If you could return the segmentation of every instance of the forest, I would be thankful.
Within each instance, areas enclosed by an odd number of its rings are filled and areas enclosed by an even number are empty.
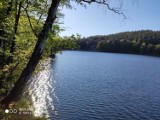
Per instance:
[[[4,115],[4,109],[9,108],[13,108],[10,105],[11,102],[14,103],[14,108],[19,106],[19,107],[23,107],[28,108],[31,101],[26,95],[24,95],[24,90],[28,81],[32,74],[32,73],[36,74],[40,70],[38,62],[48,58],[49,57],[53,57],[57,52],[61,52],[62,49],[74,49],[76,46],[75,40],[77,39],[75,35],[60,37],[59,33],[65,29],[60,28],[60,24],[62,24],[61,18],[64,16],[57,7],[60,6],[68,5],[68,1],[64,2],[63,0],[60,4],[60,0],[54,1],[49,1],[43,0],[39,1],[21,0],[1,0],[0,3],[0,104],[0,120]],[[30,117],[25,119],[35,119]],[[20,118],[13,118],[11,119],[22,119]],[[24,96],[22,98],[22,93]]]
[[[160,31],[144,30],[140,30],[142,31],[125,32],[117,33],[118,34],[104,35],[100,35],[83,38],[82,38],[77,41],[77,43],[79,46],[79,50],[98,51],[105,52],[122,53],[141,54],[150,55],[154,55],[159,56],[160,54]]]
[[[62,36],[58,35],[65,30],[59,26],[63,23],[61,19],[65,16],[61,12],[62,8],[64,7],[72,9],[72,4],[71,0],[0,0],[0,119],[4,117],[4,110],[7,108],[19,107],[23,107],[28,108],[32,100],[28,99],[26,86],[32,75],[37,74],[40,70],[38,63],[49,57],[54,57],[56,53],[60,52],[67,49],[76,50],[87,50],[107,52],[128,53],[144,54],[155,55],[160,55],[160,32],[147,30],[132,32],[127,32],[104,36],[95,36],[84,38],[80,38],[80,35]],[[95,3],[101,5],[105,5],[107,9],[114,13],[126,18],[125,14],[120,9],[112,8],[107,0],[72,0],[77,4],[84,7],[88,4]],[[31,118],[26,118],[26,120],[31,120],[35,118],[32,115]],[[19,120],[23,118],[15,118],[11,118]]]

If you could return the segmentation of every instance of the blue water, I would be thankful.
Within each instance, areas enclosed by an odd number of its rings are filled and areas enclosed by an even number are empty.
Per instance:
[[[52,62],[52,71],[53,73],[52,78],[55,81],[54,86],[54,93],[57,97],[54,94],[52,98],[53,99],[56,112],[56,118],[52,110],[50,113],[51,119],[66,120],[160,120],[160,58],[156,57],[144,56],[139,55],[117,54],[109,53],[91,52],[69,51],[64,51],[63,54],[57,54],[54,62]]]

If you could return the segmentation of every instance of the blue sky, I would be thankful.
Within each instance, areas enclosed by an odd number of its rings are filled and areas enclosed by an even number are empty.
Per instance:
[[[86,9],[83,7],[79,5],[73,4],[76,9],[77,10],[71,9],[73,10],[64,8],[61,12],[65,14],[65,16],[63,19],[64,24],[60,26],[65,27],[65,31],[60,34],[62,36],[68,35],[67,36],[78,33],[84,37],[96,35],[106,35],[121,32],[128,31],[143,30],[147,29],[154,30],[160,30],[160,13],[159,15],[160,9],[160,0],[123,0],[123,7],[122,9],[124,13],[128,18],[129,19],[124,20],[123,17],[110,11],[105,7],[100,5],[95,4],[87,5]],[[112,5],[115,7],[118,0],[114,0],[110,0],[110,3]],[[114,1],[114,3],[111,2],[112,1]]]

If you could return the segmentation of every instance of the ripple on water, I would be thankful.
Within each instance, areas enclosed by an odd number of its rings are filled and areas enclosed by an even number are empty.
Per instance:
[[[53,68],[51,64],[43,65],[44,69],[36,76],[32,79],[30,87],[30,94],[32,98],[35,109],[36,107],[35,114],[38,115],[43,115],[43,112],[48,115],[52,120],[56,119],[63,120],[125,120],[160,120],[160,101],[160,76],[158,71],[160,68],[160,63],[158,58],[158,60],[151,57],[126,55],[120,54],[102,54],[98,53],[78,52],[66,52],[61,55],[57,55],[55,65]],[[50,70],[54,70],[55,74]],[[149,70],[148,73],[145,71]],[[52,75],[55,79],[53,80]],[[56,90],[55,87],[55,82],[56,84]],[[155,65],[151,63],[156,63]]]
[[[58,113],[55,109],[53,98],[53,96],[57,99],[58,101],[58,99],[55,93],[54,92],[55,88],[54,85],[55,81],[52,78],[52,74],[53,72],[51,68],[52,66],[52,59],[49,59],[40,64],[40,67],[43,67],[43,70],[38,73],[37,75],[32,77],[29,83],[29,94],[31,97],[33,104],[34,108],[35,108],[34,112],[35,116],[45,116],[49,118],[49,117],[53,118],[52,117],[49,112],[49,111],[53,111],[52,114],[56,116],[58,115]],[[52,96],[50,95],[54,95]]]

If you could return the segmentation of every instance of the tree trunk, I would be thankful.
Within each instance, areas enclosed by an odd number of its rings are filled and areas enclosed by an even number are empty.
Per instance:
[[[44,47],[45,42],[48,37],[48,33],[51,29],[54,22],[56,18],[56,15],[57,11],[60,1],[61,0],[52,0],[52,2],[48,12],[48,16],[46,20],[42,30],[38,36],[38,40],[35,47],[34,52],[33,52],[31,57],[27,65],[22,72],[22,73],[19,78],[16,82],[13,88],[10,93],[9,93],[7,97],[4,98],[1,102],[1,103],[3,107],[7,107],[11,102],[14,102],[18,100],[22,94],[27,82],[34,71],[41,57]]]
[[[18,27],[20,16],[22,4],[22,2],[20,2],[19,5],[18,13],[17,15],[17,11],[16,9],[15,22],[14,31],[14,35],[13,39],[10,50],[11,56],[9,56],[9,59],[8,57],[7,62],[8,64],[13,62],[13,56],[15,45],[15,36],[17,33]],[[15,3],[17,4],[17,2]],[[17,6],[18,5],[16,5],[16,6]]]
[[[2,40],[3,44],[1,43],[2,45],[1,46],[3,48],[3,55],[2,55],[3,57],[1,58],[3,62],[2,63],[0,63],[0,65],[1,67],[4,67],[5,64],[7,64],[7,60],[5,61],[5,58],[6,56],[5,56],[5,51],[6,51],[6,41],[5,40]],[[13,0],[12,0],[8,3],[8,6],[6,11],[6,13],[3,21],[11,14],[12,8],[13,7]],[[5,34],[7,33],[5,32],[4,27],[3,25],[0,25],[0,28],[1,30],[0,30],[0,36],[2,36],[4,38],[6,37]],[[3,75],[2,76],[3,76]],[[2,78],[3,78],[3,77]]]
[[[10,14],[12,10],[13,0],[12,0],[8,3],[8,7],[6,13],[7,16]]]

